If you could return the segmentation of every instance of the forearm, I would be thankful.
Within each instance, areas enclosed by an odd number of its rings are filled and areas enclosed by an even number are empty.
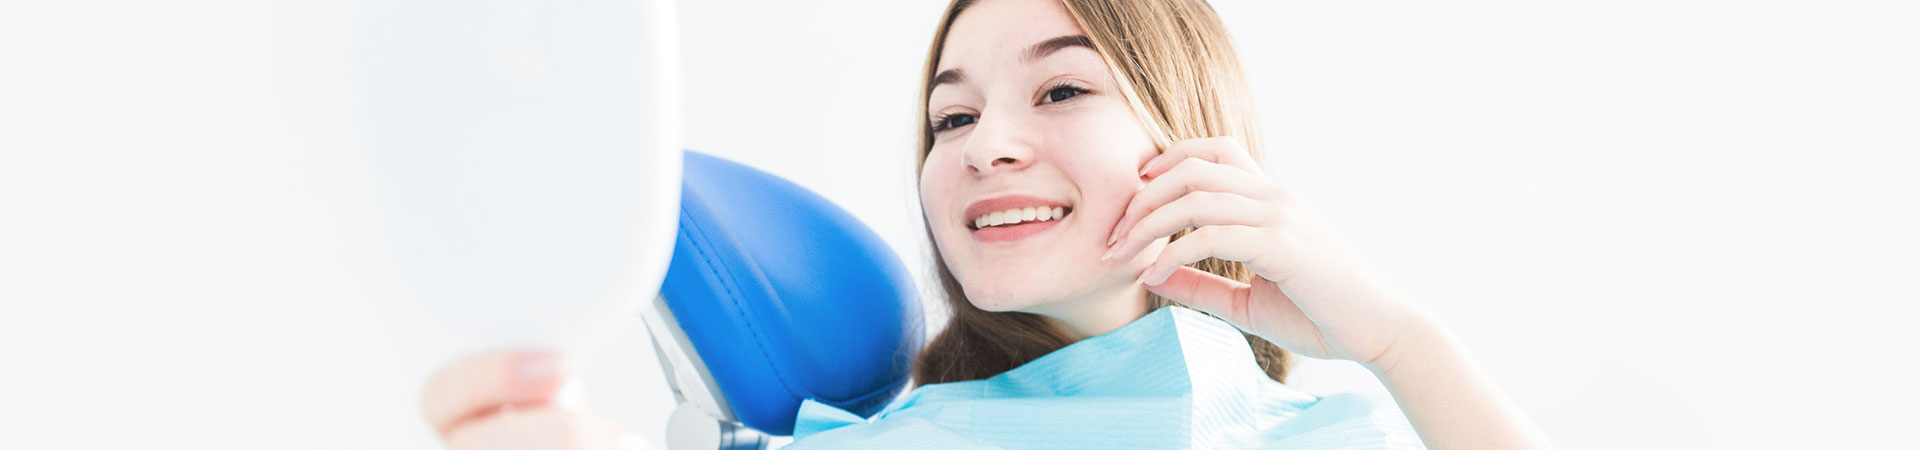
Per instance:
[[[1527,449],[1552,447],[1546,438],[1494,382],[1451,333],[1434,320],[1420,320],[1398,339],[1377,367],[1369,367],[1388,389],[1426,445],[1436,449]]]

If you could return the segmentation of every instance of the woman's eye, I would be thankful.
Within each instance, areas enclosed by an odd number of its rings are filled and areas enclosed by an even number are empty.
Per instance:
[[[1082,94],[1089,92],[1079,88],[1068,86],[1061,86],[1048,91],[1045,97],[1048,103],[1063,101]]]
[[[975,123],[978,120],[976,116],[969,114],[956,114],[943,115],[937,120],[934,127],[936,132],[954,129]]]

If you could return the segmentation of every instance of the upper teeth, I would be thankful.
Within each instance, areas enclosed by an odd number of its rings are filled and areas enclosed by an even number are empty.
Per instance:
[[[1057,219],[1064,217],[1064,207],[1029,207],[1012,209],[984,214],[973,219],[975,228],[983,228],[993,226],[1016,224],[1026,222],[1036,222]]]

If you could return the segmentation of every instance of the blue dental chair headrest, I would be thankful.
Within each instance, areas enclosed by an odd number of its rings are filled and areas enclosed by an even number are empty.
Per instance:
[[[724,402],[718,416],[772,435],[790,435],[801,400],[811,399],[866,416],[887,404],[906,385],[913,356],[923,341],[922,317],[915,287],[895,253],[859,221],[821,197],[793,183],[746,166],[699,153],[686,152],[678,237],[660,297],[695,354],[687,357]],[[696,383],[675,384],[676,395]]]

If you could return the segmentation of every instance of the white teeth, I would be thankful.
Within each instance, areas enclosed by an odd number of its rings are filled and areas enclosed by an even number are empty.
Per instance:
[[[1064,207],[1028,207],[1012,209],[984,214],[973,219],[974,228],[979,229],[994,226],[1062,219],[1065,215]]]

